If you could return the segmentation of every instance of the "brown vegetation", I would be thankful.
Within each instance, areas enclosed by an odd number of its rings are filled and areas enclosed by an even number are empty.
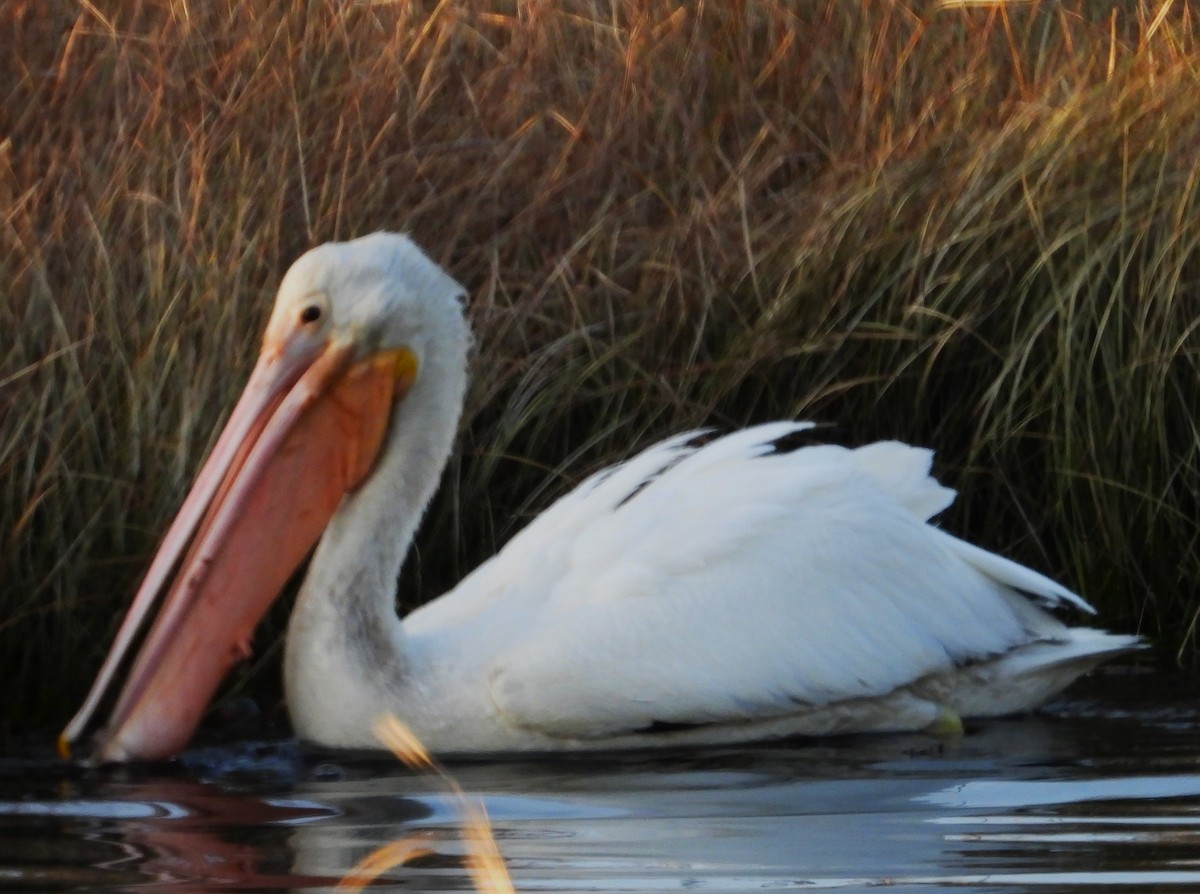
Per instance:
[[[1200,568],[1198,410],[1200,35],[1188,3],[1074,0],[952,9],[933,3],[753,0],[685,4],[644,0],[241,3],[0,1],[0,28],[12,50],[0,55],[0,664],[7,729],[52,725],[65,719],[99,661],[130,592],[249,368],[273,288],[289,262],[310,244],[386,228],[408,230],[470,289],[479,345],[461,445],[420,540],[402,596],[410,602],[437,594],[582,474],[674,429],[797,416],[822,419],[847,443],[890,436],[938,448],[940,476],[962,492],[949,526],[1062,579],[1101,607],[1104,625],[1158,637],[1165,656],[1195,662]]]

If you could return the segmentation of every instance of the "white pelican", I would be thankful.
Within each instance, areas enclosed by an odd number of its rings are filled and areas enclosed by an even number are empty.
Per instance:
[[[637,748],[654,745],[713,744],[798,734],[916,730],[971,716],[997,716],[1034,707],[1108,656],[1137,647],[1138,637],[1065,626],[1045,608],[1092,609],[1078,596],[1036,572],[958,539],[928,523],[955,495],[929,476],[931,452],[891,441],[853,449],[824,445],[776,451],[776,441],[809,426],[787,421],[757,426],[698,445],[696,432],[674,437],[593,476],[548,509],[456,588],[399,620],[394,591],[403,558],[453,445],[463,398],[470,333],[462,313],[464,290],[405,236],[381,233],[313,249],[295,262],[281,283],[260,356],[243,394],[152,563],[88,698],[59,741],[64,750],[82,734],[126,663],[128,678],[94,747],[98,760],[158,759],[184,748],[227,668],[247,653],[254,624],[319,539],[290,621],[284,662],[288,706],[298,735],[331,746],[374,747],[373,721],[393,711],[435,752]],[[133,661],[126,662],[153,604],[165,590],[162,607]]]

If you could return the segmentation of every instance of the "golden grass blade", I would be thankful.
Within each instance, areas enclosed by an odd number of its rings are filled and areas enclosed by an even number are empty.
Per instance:
[[[445,776],[444,771],[437,767],[428,752],[408,727],[392,715],[383,715],[376,722],[374,729],[376,737],[387,747],[407,766],[414,770],[432,772]]]
[[[1166,17],[1169,12],[1174,0],[1163,0],[1154,18],[1145,32],[1143,43],[1148,43],[1162,25]]]
[[[383,874],[393,868],[430,853],[432,849],[426,844],[425,839],[411,836],[382,846],[363,859],[338,882],[337,889],[352,892],[360,892],[366,886],[371,884]]]
[[[412,731],[395,716],[389,714],[379,716],[374,726],[375,736],[409,768],[436,778],[450,790],[460,817],[467,854],[465,862],[475,888],[482,894],[515,894],[515,890],[491,828],[483,803],[468,799],[455,779],[432,757]],[[430,848],[416,845],[417,839],[410,837],[383,846],[364,858],[339,884],[340,889],[359,891],[386,871],[430,852]]]
[[[1036,0],[939,0],[935,8],[939,10],[946,9],[971,8],[989,8],[1032,3]]]
[[[464,825],[464,837],[468,847],[467,866],[476,889],[483,894],[515,894],[515,889],[503,858],[494,837],[486,811],[481,803],[472,804],[462,799],[460,804]]]

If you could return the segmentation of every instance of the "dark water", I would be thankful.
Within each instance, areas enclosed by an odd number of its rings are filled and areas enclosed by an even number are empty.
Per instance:
[[[919,736],[876,737],[687,753],[457,764],[451,768],[464,790],[483,799],[519,891],[669,891],[858,890],[893,887],[909,891],[1200,891],[1200,710],[1195,686],[1167,676],[1117,674],[1087,680],[1041,715],[981,724],[958,742],[942,743]],[[372,891],[469,890],[453,800],[387,758],[307,752],[290,742],[192,752],[183,762],[154,770],[83,771],[47,760],[0,761],[0,891],[254,892],[327,890],[366,853],[389,841],[415,835],[433,853],[387,874]]]

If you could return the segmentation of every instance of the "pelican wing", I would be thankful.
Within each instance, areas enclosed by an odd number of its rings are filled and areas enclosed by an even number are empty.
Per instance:
[[[847,699],[881,695],[932,672],[995,656],[1032,641],[1057,639],[1067,628],[1030,606],[1018,588],[1049,604],[1087,604],[1044,576],[951,537],[926,522],[954,497],[929,476],[930,452],[890,441],[855,450],[825,444],[779,453],[775,441],[806,426],[781,422],[738,432],[697,448],[689,435],[671,439],[590,480],[557,503],[472,577],[439,612],[445,621],[492,614],[484,609],[503,602],[507,623],[487,672],[490,694],[500,711],[517,725],[560,737],[606,737],[655,725],[716,723],[772,717]]]

